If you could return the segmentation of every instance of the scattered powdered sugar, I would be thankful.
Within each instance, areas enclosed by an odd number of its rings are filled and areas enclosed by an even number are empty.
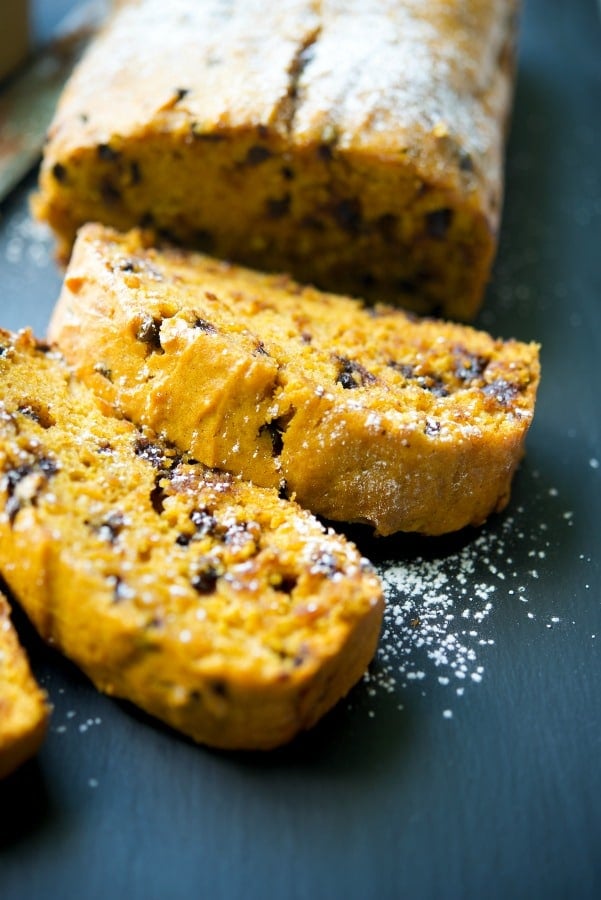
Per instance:
[[[84,720],[76,721],[78,716],[77,712],[72,709],[66,710],[64,721],[53,725],[53,732],[57,734],[65,734],[69,729],[70,724],[81,734],[85,733],[91,729],[102,724],[102,720],[99,716],[93,717],[89,717]]]
[[[49,228],[31,217],[26,211],[21,214],[13,216],[7,221],[4,254],[7,262],[12,265],[21,266],[27,264],[32,264],[38,268],[45,268],[50,264],[54,251],[53,239]]]
[[[562,508],[559,490],[539,485],[538,508],[542,519],[518,505],[485,526],[456,551],[435,557],[426,556],[428,544],[424,544],[424,555],[401,562],[389,561],[376,564],[384,585],[387,604],[379,649],[373,664],[365,677],[368,695],[374,699],[381,691],[398,696],[401,710],[403,695],[409,697],[415,689],[425,696],[431,686],[442,688],[445,699],[442,715],[447,720],[454,716],[448,697],[459,698],[487,677],[487,654],[499,636],[492,618],[501,606],[510,604],[511,614],[549,629],[561,623],[563,617],[539,610],[541,591],[539,579],[549,577],[548,565],[552,547],[563,529],[573,527],[573,512]],[[582,553],[579,560],[590,562]],[[533,479],[538,480],[538,472],[532,472]]]
[[[398,686],[405,688],[414,682],[422,686],[434,676],[439,684],[455,692],[467,681],[476,683],[482,680],[485,668],[481,663],[482,648],[495,643],[486,629],[486,622],[493,610],[499,584],[505,578],[496,557],[502,553],[502,539],[494,532],[483,533],[454,555],[433,559],[417,558],[408,562],[383,564],[379,568],[387,598],[387,606],[376,671],[367,676],[373,687],[392,691]],[[482,578],[477,570],[485,559],[489,576]],[[505,519],[502,531],[513,528],[513,520]]]

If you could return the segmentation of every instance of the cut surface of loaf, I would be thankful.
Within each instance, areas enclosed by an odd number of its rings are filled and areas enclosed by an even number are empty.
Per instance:
[[[10,607],[4,595],[0,593],[0,778],[7,776],[38,751],[46,733],[48,716],[48,707],[45,692],[40,689],[33,676],[24,650],[21,646],[10,619]]]
[[[495,250],[502,197],[503,148],[512,89],[517,0],[369,0],[282,0],[267,15],[260,0],[173,0],[166,16],[164,0],[140,0],[122,5],[75,72],[60,102],[45,150],[36,210],[58,233],[66,256],[80,224],[97,220],[121,229],[151,225],[173,240],[260,269],[291,272],[297,279],[329,290],[406,304],[420,312],[441,311],[446,317],[471,318],[479,307]]]
[[[150,247],[137,230],[124,236],[101,226],[87,225],[80,231],[49,333],[81,377],[107,402],[131,419],[158,432],[206,463],[237,473],[262,485],[278,487],[314,512],[332,520],[368,523],[384,536],[399,530],[440,534],[478,523],[505,505],[533,414],[539,371],[537,345],[497,340],[468,326],[415,319],[392,307],[367,308],[356,300],[304,288],[285,277],[263,275],[180,250]]]
[[[314,723],[360,679],[376,648],[383,605],[380,582],[356,548],[292,503],[182,455],[126,421],[103,415],[91,391],[74,378],[62,359],[27,333],[0,334],[0,571],[42,636],[80,665],[101,690],[126,698],[199,742],[225,748],[269,748],[283,743]]]

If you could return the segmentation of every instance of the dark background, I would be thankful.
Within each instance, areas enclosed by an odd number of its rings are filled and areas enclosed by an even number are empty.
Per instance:
[[[497,586],[466,647],[476,656],[464,681],[411,636],[409,618],[427,613],[427,596],[414,596],[412,610],[387,619],[387,632],[370,677],[315,730],[279,752],[263,755],[222,754],[200,749],[121,703],[100,696],[71,665],[43,646],[18,611],[14,619],[55,708],[48,738],[37,760],[0,785],[0,899],[5,900],[69,900],[193,898],[470,898],[592,898],[601,896],[601,586],[600,570],[601,470],[600,358],[601,346],[601,20],[596,0],[525,0],[514,124],[508,151],[507,196],[499,258],[479,325],[498,335],[542,342],[543,377],[535,420],[509,509],[479,532],[428,542],[400,536],[375,542],[360,531],[352,534],[391,580],[394,561],[430,574],[438,563],[449,574],[447,614],[460,621],[465,608],[473,618],[484,609],[480,587]],[[29,324],[42,334],[60,284],[48,236],[27,217],[27,197],[35,184],[34,176],[3,205],[0,223],[0,325],[14,329]],[[35,33],[42,36],[73,2],[36,1]],[[462,594],[463,559],[475,561]],[[404,599],[389,588],[390,607]],[[439,604],[435,625],[446,628]]]

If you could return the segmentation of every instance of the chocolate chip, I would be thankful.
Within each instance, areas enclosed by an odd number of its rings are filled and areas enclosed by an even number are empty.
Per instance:
[[[66,183],[67,177],[67,171],[66,167],[62,164],[57,162],[52,168],[52,174],[56,181],[62,184]]]
[[[359,387],[359,383],[351,373],[344,370],[338,375],[336,381],[345,389],[353,389]]]
[[[59,471],[59,466],[56,460],[52,458],[44,456],[40,456],[36,462],[36,469],[44,474],[45,478],[49,478]]]
[[[322,143],[317,146],[316,153],[318,158],[323,161],[328,162],[333,158],[333,152],[332,145],[326,143]]]
[[[40,456],[32,463],[23,464],[6,471],[6,486],[8,498],[4,508],[11,526],[17,514],[22,507],[24,502],[35,505],[36,500],[42,489],[42,484],[38,483],[33,485],[33,491],[31,496],[25,499],[16,495],[16,489],[28,476],[38,473],[43,475],[46,481],[58,471],[59,467],[56,461],[50,457]]]
[[[142,178],[140,166],[137,161],[133,160],[130,164],[130,184],[134,186],[140,184]]]
[[[213,251],[215,244],[215,238],[212,232],[206,229],[197,229],[194,233],[194,243],[196,248],[206,253],[209,253]]]
[[[315,573],[322,574],[331,577],[341,571],[340,564],[334,555],[328,551],[324,550],[312,560],[311,571]]]
[[[139,267],[137,261],[130,259],[120,261],[116,266],[116,269],[123,272],[130,273],[134,273],[138,271]]]
[[[288,422],[288,417],[280,417],[263,424],[259,430],[259,435],[267,431],[271,437],[272,447],[272,456],[276,457],[280,456],[283,450],[283,434],[285,433]]]
[[[100,160],[107,161],[114,161],[118,159],[121,155],[120,151],[118,151],[113,148],[107,143],[102,143],[97,146],[97,153]]]
[[[392,214],[383,214],[377,219],[376,224],[377,229],[385,242],[390,243],[394,242],[396,238],[396,233],[398,218]]]
[[[56,421],[48,409],[40,404],[33,403],[29,403],[18,406],[18,411],[40,425],[42,428],[47,429],[56,424]]]
[[[407,379],[411,379],[415,378],[415,369],[413,365],[409,364],[399,363],[393,360],[389,360],[387,365],[397,371],[401,374]]]
[[[94,365],[94,371],[99,374],[110,382],[112,382],[112,370],[107,367],[104,363],[99,362]]]
[[[164,473],[160,472],[155,476],[154,486],[150,493],[150,499],[152,507],[156,514],[161,515],[164,510],[164,501],[167,495],[162,483],[161,483],[164,477]]]
[[[124,582],[120,576],[113,576],[113,603],[119,603],[131,596],[131,590]]]
[[[215,679],[209,683],[210,690],[217,696],[221,698],[225,698],[228,694],[228,690],[227,685],[225,681],[221,679]]]
[[[153,352],[164,353],[160,339],[160,332],[162,320],[158,318],[154,318],[149,315],[145,315],[136,333],[136,339],[142,343],[147,344]]]
[[[117,511],[111,514],[95,528],[98,535],[101,539],[113,544],[125,526],[125,518],[121,512]]]
[[[474,164],[473,159],[471,155],[468,151],[463,148],[459,148],[458,153],[460,170],[466,172],[474,172]]]
[[[418,377],[417,382],[422,388],[439,397],[445,397],[449,395],[449,391],[442,378],[438,376],[428,375],[430,376],[422,376]]]
[[[336,381],[339,384],[345,389],[352,389],[375,383],[377,379],[357,361],[351,360],[345,357],[335,357],[340,366]]]
[[[98,445],[97,452],[101,454],[111,455],[113,452],[113,448],[109,441],[105,440],[101,440]]]
[[[429,236],[435,239],[444,239],[451,225],[453,216],[453,210],[448,208],[443,208],[429,212],[426,216],[426,231]]]
[[[282,593],[291,594],[295,588],[298,582],[297,576],[291,575],[289,576],[283,576],[280,582],[274,585],[275,590]]]
[[[206,333],[214,334],[217,333],[217,328],[212,324],[205,319],[201,317],[196,317],[192,326]]]
[[[152,442],[144,436],[138,436],[134,444],[134,451],[137,456],[147,461],[156,469],[161,469],[165,467],[167,463],[167,456],[164,447],[157,443]]]
[[[194,575],[191,579],[191,585],[199,594],[209,594],[214,592],[219,575],[218,571],[213,566],[209,565],[207,567]]]
[[[425,373],[416,373],[415,367],[410,364],[403,364],[392,360],[388,362],[388,366],[399,372],[404,377],[408,380],[414,381],[421,388],[441,397],[448,396],[449,392],[442,378],[438,375]]]
[[[272,156],[272,152],[268,148],[261,145],[254,145],[249,148],[245,159],[245,163],[251,166],[259,165]]]
[[[462,351],[456,356],[454,369],[456,377],[460,380],[466,382],[470,382],[481,377],[489,363],[489,358],[479,355],[470,353],[467,351]]]
[[[14,522],[17,515],[21,508],[21,503],[16,496],[12,496],[7,499],[5,506],[5,512],[7,516],[9,524],[12,526]]]
[[[252,540],[252,536],[248,530],[248,523],[243,521],[231,523],[223,530],[222,537],[225,544],[231,547],[238,548],[247,544]]]
[[[324,222],[317,217],[312,215],[307,215],[302,218],[301,223],[303,227],[316,231],[323,232],[325,229]]]
[[[121,192],[110,179],[105,177],[102,180],[99,186],[99,191],[103,201],[108,206],[113,206],[120,202],[121,198]]]
[[[312,654],[310,650],[307,646],[303,646],[296,654],[293,659],[293,667],[298,668],[304,664],[308,660],[312,659]]]
[[[266,211],[268,216],[273,219],[283,218],[289,211],[291,199],[289,193],[280,198],[268,198],[266,202]]]
[[[176,103],[180,101],[186,97],[190,93],[190,89],[186,88],[176,88],[175,91],[176,98],[175,101]]]
[[[152,212],[147,211],[141,215],[138,223],[140,228],[146,229],[147,228],[152,228],[154,225],[154,216]]]
[[[361,276],[361,283],[364,288],[367,289],[373,288],[376,283],[376,279],[372,272],[364,272]]]
[[[191,512],[189,517],[195,528],[195,536],[199,538],[208,535],[213,536],[217,533],[218,525],[216,518],[205,509],[196,509]]]
[[[270,357],[269,353],[265,347],[264,342],[258,339],[254,353],[265,356]]]
[[[346,198],[335,204],[332,211],[335,219],[338,224],[342,229],[350,234],[355,236],[360,233],[362,225],[362,215],[360,203],[357,198]]]
[[[516,384],[509,382],[503,378],[498,378],[483,387],[483,393],[488,396],[493,397],[500,405],[507,406],[512,403],[519,392],[519,388]]]
[[[12,496],[17,485],[26,478],[26,477],[34,472],[34,466],[30,464],[23,464],[8,470],[6,474],[7,487],[9,496]]]
[[[32,463],[23,464],[14,468],[9,470],[6,475],[9,496],[13,494],[15,487],[28,476],[37,472],[42,473],[47,479],[56,474],[59,469],[57,462],[51,457],[41,456]]]

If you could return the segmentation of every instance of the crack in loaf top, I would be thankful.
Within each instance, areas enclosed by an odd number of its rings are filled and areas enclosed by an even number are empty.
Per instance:
[[[185,128],[195,119],[199,133],[217,128],[273,124],[282,102],[288,95],[298,52],[312,37],[318,26],[313,4],[302,0],[290,0],[270,6],[268,13],[262,0],[212,0],[172,0],[167,6],[163,0],[133,0],[121,8],[91,48],[64,94],[60,109],[63,117],[80,116],[87,120],[90,143],[122,133],[131,134],[144,127],[158,114],[165,113],[171,129],[181,120]],[[103,103],[102,98],[110,95],[110,103]]]
[[[515,14],[516,0],[428,0],[370,0],[291,0],[268,6],[258,0],[205,0],[201,3],[172,0],[167,11],[164,0],[135,0],[120,9],[112,26],[101,36],[77,72],[61,103],[61,117],[86,116],[90,141],[108,140],[114,134],[133,134],[157,116],[165,115],[169,130],[187,127],[193,119],[198,132],[261,125],[291,136],[296,144],[324,141],[383,153],[411,149],[416,130],[459,145],[484,167],[499,164],[498,125],[508,104],[509,81],[498,64],[507,50],[508,19]]]

